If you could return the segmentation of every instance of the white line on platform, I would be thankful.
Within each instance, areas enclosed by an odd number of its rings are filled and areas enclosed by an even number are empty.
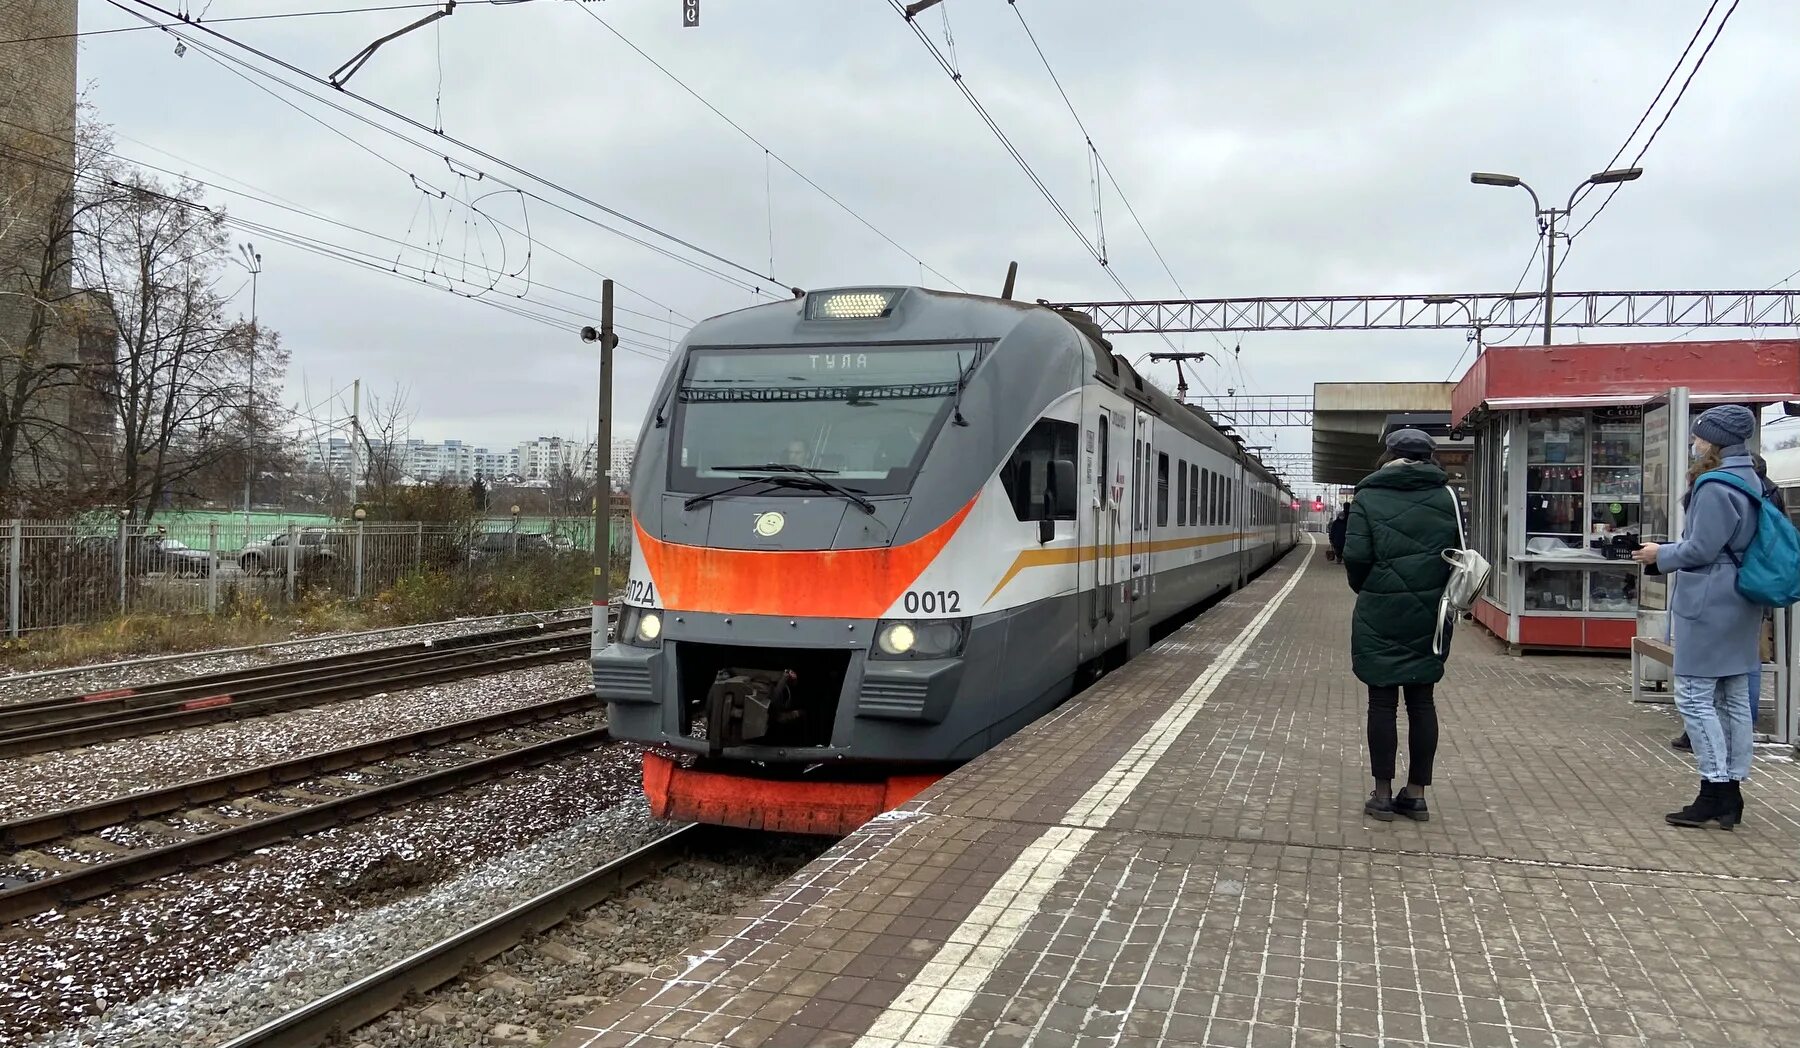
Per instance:
[[[1029,844],[934,956],[856,1042],[856,1048],[895,1048],[943,1044],[982,986],[1021,935],[1075,857],[1118,810],[1240,660],[1296,586],[1310,562],[1314,544],[1309,537],[1296,572],[1181,696],[1071,808],[1063,820]]]

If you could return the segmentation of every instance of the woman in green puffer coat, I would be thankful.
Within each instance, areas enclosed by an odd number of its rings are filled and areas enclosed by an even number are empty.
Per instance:
[[[1447,475],[1433,460],[1433,438],[1417,429],[1400,429],[1388,435],[1382,465],[1357,485],[1343,553],[1349,584],[1357,594],[1351,640],[1354,673],[1369,690],[1367,733],[1374,788],[1365,806],[1366,815],[1389,822],[1398,814],[1421,822],[1430,819],[1424,790],[1431,782],[1438,732],[1433,691],[1444,672],[1444,656],[1433,654],[1433,637],[1450,568],[1441,555],[1444,549],[1460,546],[1455,502],[1446,485]],[[1392,792],[1397,748],[1397,705],[1404,692],[1409,731],[1408,783],[1400,794]]]

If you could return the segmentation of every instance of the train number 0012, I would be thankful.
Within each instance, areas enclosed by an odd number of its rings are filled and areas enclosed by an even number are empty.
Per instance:
[[[632,604],[653,604],[655,596],[653,584],[646,580],[630,579],[628,583],[627,598]]]
[[[955,590],[924,590],[920,591],[907,591],[903,598],[903,608],[907,614],[959,613],[961,609],[961,601],[960,592]]]

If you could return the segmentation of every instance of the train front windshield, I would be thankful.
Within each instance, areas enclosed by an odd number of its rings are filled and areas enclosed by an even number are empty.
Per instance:
[[[745,470],[721,467],[777,463],[815,470],[860,493],[889,494],[907,490],[933,436],[951,412],[960,378],[972,368],[980,348],[972,344],[907,346],[693,349],[677,393],[670,475],[673,490],[707,493],[739,482]]]

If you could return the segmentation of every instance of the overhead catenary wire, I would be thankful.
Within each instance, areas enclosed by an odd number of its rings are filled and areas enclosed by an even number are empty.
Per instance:
[[[327,96],[322,96],[231,54],[223,52],[197,40],[189,40],[196,51],[246,83],[315,123],[408,178],[414,186],[440,195],[444,192],[408,168],[259,81],[258,77],[271,81],[437,158],[455,170],[454,163],[433,144],[421,143],[398,131],[344,106]],[[531,198],[686,266],[739,287],[750,288],[751,284],[599,221],[591,216],[581,214],[541,195],[515,186],[509,186]],[[618,286],[666,310],[673,307],[616,278]],[[523,235],[523,231],[501,222],[507,229]],[[583,266],[604,279],[607,275]],[[692,321],[692,317],[676,311],[678,315]],[[497,178],[497,184],[507,184]]]
[[[1652,99],[1619,147],[1601,170],[1612,170],[1654,111],[1705,29],[1718,5],[1719,0],[1711,0],[1705,13]],[[1582,186],[1574,200],[1575,205],[1581,203],[1596,187],[1590,183]]]
[[[779,165],[909,259],[958,290],[965,290],[960,284],[904,246],[866,217],[791,163],[652,56],[596,12],[592,6],[577,3],[576,7],[749,142],[763,151],[766,159]]]
[[[1094,165],[1112,186],[1165,273],[1183,300],[1191,297],[1186,291],[1100,151],[1016,0],[1008,0],[1008,4],[1082,135]],[[1096,186],[1095,205],[1096,221],[1101,253],[1105,255],[1103,218],[1101,208],[1100,187]],[[1228,349],[1216,333],[1210,333],[1221,354],[1230,353],[1235,363],[1237,352]],[[1238,364],[1239,373],[1247,387],[1249,377]],[[1220,369],[1230,371],[1221,359]]]
[[[400,111],[330,81],[268,52],[201,23],[182,27],[203,33],[322,87],[349,97],[389,118],[434,136],[488,162],[684,249],[784,290],[791,290],[791,286],[775,277],[620,210],[446,132],[435,132],[426,124]],[[105,0],[108,4],[148,22],[155,20],[136,8],[142,8],[165,18],[179,20],[179,15],[149,0]],[[162,31],[192,45],[197,43],[193,35],[163,24]]]
[[[1639,148],[1630,165],[1634,167],[1638,166],[1676,109],[1739,5],[1740,0],[1733,0],[1714,28],[1712,35],[1689,71],[1671,102],[1650,134]],[[1625,183],[1612,183],[1608,193],[1599,206],[1569,238],[1571,243],[1597,219]],[[1712,8],[1706,13],[1710,16]]]
[[[365,14],[444,7],[443,0],[429,3],[409,3],[321,10],[294,11],[212,18],[177,16],[180,24],[219,24]],[[162,28],[160,23],[84,30],[68,33],[43,35],[0,40],[0,46],[6,45],[56,41],[133,32]],[[457,0],[457,5],[512,6],[529,0]]]
[[[241,189],[197,178],[190,174],[140,160],[113,150],[98,150],[99,153],[134,167],[190,182],[196,185],[249,200],[273,208],[285,211],[404,248],[417,246],[407,241],[383,235],[358,224],[337,219],[295,203],[281,200],[265,189],[234,179],[247,188]],[[531,286],[597,306],[601,303],[599,298],[533,279]],[[665,320],[664,316],[616,306],[618,312],[658,322]],[[620,324],[618,329],[662,341],[672,341],[661,334]],[[578,266],[583,264],[540,242],[538,246]],[[0,124],[17,128],[25,127],[0,117]],[[52,158],[33,154],[30,159],[44,161]],[[70,170],[58,167],[58,174],[75,174]],[[212,172],[217,178],[230,179],[227,174]],[[520,297],[509,291],[500,291],[508,297]],[[60,136],[44,135],[63,141],[70,141]]]
[[[971,106],[990,131],[1089,254],[1126,297],[1137,297],[1108,263],[1104,254],[1080,227],[968,85],[967,80],[917,22],[907,14],[906,8],[896,0],[887,0],[888,4],[902,19]],[[1177,348],[1165,333],[1160,338],[1172,351]],[[1212,392],[1202,383],[1202,388]]]
[[[578,332],[582,324],[556,318],[543,310],[563,313],[579,321],[587,318],[586,314],[531,299],[522,300],[539,309],[533,310],[517,304],[514,296],[494,297],[470,294],[391,267],[386,260],[355,248],[308,236],[266,223],[245,219],[203,204],[139,186],[73,170],[0,145],[0,155],[90,183],[108,185],[129,191],[147,192],[178,206],[212,215],[228,226],[301,251],[355,265],[440,291],[567,332]],[[654,360],[667,360],[668,351],[621,339],[620,348]]]

